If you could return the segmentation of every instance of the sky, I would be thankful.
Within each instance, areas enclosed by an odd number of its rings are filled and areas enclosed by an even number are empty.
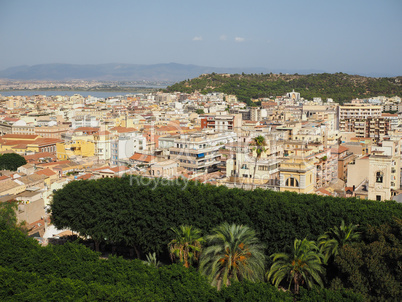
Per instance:
[[[215,67],[261,67],[274,70],[317,70],[330,73],[343,72],[363,75],[402,76],[402,0],[280,0],[212,0],[168,0],[95,0],[46,1],[42,0],[0,0],[0,70],[14,66],[53,63],[88,64],[119,63],[141,64],[176,63]]]

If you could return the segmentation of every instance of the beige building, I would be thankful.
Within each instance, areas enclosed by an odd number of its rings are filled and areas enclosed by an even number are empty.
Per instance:
[[[363,182],[368,179],[369,171],[369,156],[361,156],[363,157],[356,158],[348,164],[347,171],[347,181],[346,186],[349,187],[353,187],[357,188]]]
[[[151,176],[167,178],[169,178],[173,177],[177,175],[177,169],[178,165],[176,161],[170,160],[160,162],[156,163],[151,166],[150,171]]]
[[[383,141],[381,146],[372,146],[372,154],[357,158],[348,165],[347,187],[360,188],[364,185],[367,191],[367,199],[376,200],[380,201],[389,200],[396,195],[401,186],[400,183],[401,179],[400,175],[401,169],[399,153],[400,148],[397,142],[391,141]]]
[[[280,164],[280,191],[288,191],[300,193],[313,193],[315,189],[316,177],[316,171],[313,158],[308,158],[310,150],[295,149],[295,156],[292,157],[285,161]]]
[[[383,141],[382,146],[376,147],[373,146],[372,153],[369,160],[369,175],[368,180],[369,184],[368,189],[368,199],[383,201],[385,200],[389,200],[398,193],[395,191],[400,189],[400,152],[398,143],[393,141]]]
[[[367,104],[358,104],[348,103],[341,106],[339,106],[339,118],[340,120],[353,118],[360,118],[377,117],[381,117],[382,110],[382,106],[378,105],[379,106]]]

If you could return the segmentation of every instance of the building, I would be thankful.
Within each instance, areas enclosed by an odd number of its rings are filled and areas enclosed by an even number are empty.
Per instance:
[[[353,153],[348,150],[350,149],[344,146],[341,145],[331,149],[331,153],[336,157],[337,161],[338,168],[337,169],[337,174],[339,179],[346,181],[347,179],[348,164],[353,161],[355,157]]]
[[[111,140],[111,155],[110,160],[112,165],[121,165],[121,160],[128,160],[134,153],[138,152],[142,152],[146,146],[146,138],[140,134],[131,132],[133,133],[120,134],[117,138]]]
[[[175,146],[170,148],[170,158],[178,162],[180,166],[196,174],[200,173],[200,174],[213,172],[218,170],[218,165],[221,162],[220,157],[219,150],[224,145],[231,142],[237,141],[237,136],[234,132],[216,133],[204,133],[187,134],[181,134],[179,138],[175,139]]]
[[[242,152],[239,150],[235,154],[235,156],[226,160],[226,176],[230,183],[243,184],[252,184],[256,186],[263,186],[276,187],[279,181],[279,165],[281,161],[280,159],[275,157],[269,158],[265,155],[256,161],[255,154],[254,157],[249,155],[248,152]],[[246,149],[250,149],[249,145]]]
[[[391,119],[384,117],[369,117],[363,118],[347,118],[340,120],[339,125],[339,130],[343,132],[355,132],[356,137],[363,138],[374,138],[380,141],[383,137],[388,135],[391,128]]]
[[[105,161],[109,160],[111,157],[111,133],[108,131],[99,131],[93,134],[94,141],[93,139],[93,141],[95,150],[95,154],[94,155],[98,157],[98,160]]]
[[[237,114],[233,115],[206,115],[208,116],[203,115],[201,119],[201,129],[213,129],[218,132],[229,131],[234,131],[241,128],[242,122],[242,118],[241,114]]]
[[[400,156],[400,147],[398,143],[393,141],[383,141],[381,146],[372,146],[372,153],[369,158],[368,190],[368,199],[376,200],[380,201],[389,200],[396,195],[401,186],[400,181],[401,181]]]
[[[383,107],[374,105],[366,104],[360,104],[348,103],[341,106],[339,106],[339,120],[341,120],[353,118],[361,118],[376,117],[380,117],[382,112],[382,108]]]
[[[155,163],[151,165],[150,172],[151,176],[167,178],[171,178],[177,175],[177,171],[178,163],[175,161],[171,160],[168,160],[156,163]]]
[[[314,193],[316,181],[316,171],[313,158],[307,158],[309,154],[310,150],[296,149],[296,155],[282,162],[279,169],[280,173],[280,191],[287,191],[301,193]]]
[[[292,92],[286,93],[286,97],[291,99],[292,101],[297,102],[300,100],[300,93],[296,92],[293,90]]]

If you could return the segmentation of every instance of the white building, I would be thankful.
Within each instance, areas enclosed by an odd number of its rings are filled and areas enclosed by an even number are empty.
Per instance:
[[[138,152],[142,153],[146,146],[146,138],[140,134],[132,132],[133,133],[127,133],[119,135],[116,139],[111,140],[111,155],[110,160],[112,165],[121,165],[120,161],[125,160],[131,157],[134,153]]]

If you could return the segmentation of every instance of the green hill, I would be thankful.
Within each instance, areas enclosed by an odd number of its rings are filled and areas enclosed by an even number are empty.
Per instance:
[[[249,105],[256,105],[249,99],[264,98],[268,98],[282,95],[293,90],[300,92],[302,98],[311,100],[314,97],[320,97],[324,100],[331,97],[335,102],[341,103],[346,102],[355,98],[367,98],[382,95],[390,97],[395,95],[402,96],[402,77],[382,78],[373,78],[341,73],[330,74],[328,73],[303,75],[273,74],[213,74],[205,74],[193,79],[189,79],[167,87],[166,92],[172,92],[176,91],[188,93],[199,91],[204,94],[211,92],[220,92],[236,95],[240,101],[244,101]]]

